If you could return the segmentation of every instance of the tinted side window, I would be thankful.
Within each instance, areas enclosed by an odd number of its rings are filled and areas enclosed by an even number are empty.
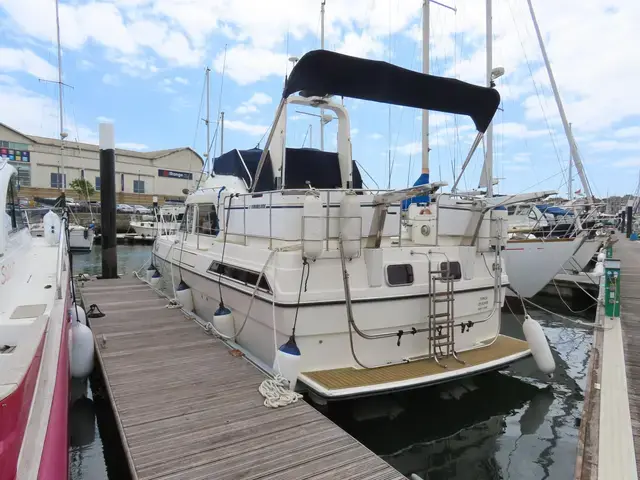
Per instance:
[[[387,269],[387,283],[391,286],[397,286],[408,285],[413,284],[414,280],[413,268],[411,264],[397,264],[393,265],[388,265],[386,271]]]
[[[462,275],[461,274],[461,265],[457,260],[452,262],[441,262],[440,266],[440,270],[448,272],[442,275],[442,280],[447,280],[451,279],[456,280],[461,279]]]
[[[259,273],[243,269],[228,265],[224,265],[218,262],[213,261],[208,269],[209,272],[219,274],[232,279],[249,286],[255,286],[259,277]],[[260,281],[259,288],[266,291],[270,292],[270,286],[264,274]]]

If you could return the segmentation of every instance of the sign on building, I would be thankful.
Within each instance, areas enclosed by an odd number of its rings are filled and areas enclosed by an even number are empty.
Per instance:
[[[193,176],[192,173],[188,172],[172,171],[171,170],[159,169],[158,172],[158,176],[163,177],[192,180]]]

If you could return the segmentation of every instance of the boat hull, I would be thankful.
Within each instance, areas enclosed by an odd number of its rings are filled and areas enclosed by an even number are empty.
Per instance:
[[[509,277],[511,289],[521,296],[530,299],[546,286],[555,276],[561,267],[582,244],[584,236],[571,239],[521,240],[509,240],[503,254],[506,264],[506,270]],[[508,291],[507,295],[514,295]]]

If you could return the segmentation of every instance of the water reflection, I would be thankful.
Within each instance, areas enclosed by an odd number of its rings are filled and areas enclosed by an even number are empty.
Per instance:
[[[550,379],[538,372],[534,362],[530,359],[517,363],[503,373],[491,373],[444,385],[372,398],[358,399],[330,405],[327,413],[329,417],[408,477],[413,474],[425,480],[490,479],[555,479],[572,478],[575,461],[578,429],[575,424],[581,413],[591,334],[588,329],[555,322],[539,312],[529,312],[540,320],[553,346],[557,367],[555,375]],[[513,316],[505,316],[504,333],[522,337],[520,326]]]

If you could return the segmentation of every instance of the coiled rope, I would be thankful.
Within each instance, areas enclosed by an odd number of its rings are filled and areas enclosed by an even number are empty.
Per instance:
[[[265,407],[274,408],[282,407],[296,402],[302,398],[302,395],[289,389],[289,384],[288,380],[278,373],[274,378],[265,379],[260,385],[258,390],[265,399],[264,402]]]

